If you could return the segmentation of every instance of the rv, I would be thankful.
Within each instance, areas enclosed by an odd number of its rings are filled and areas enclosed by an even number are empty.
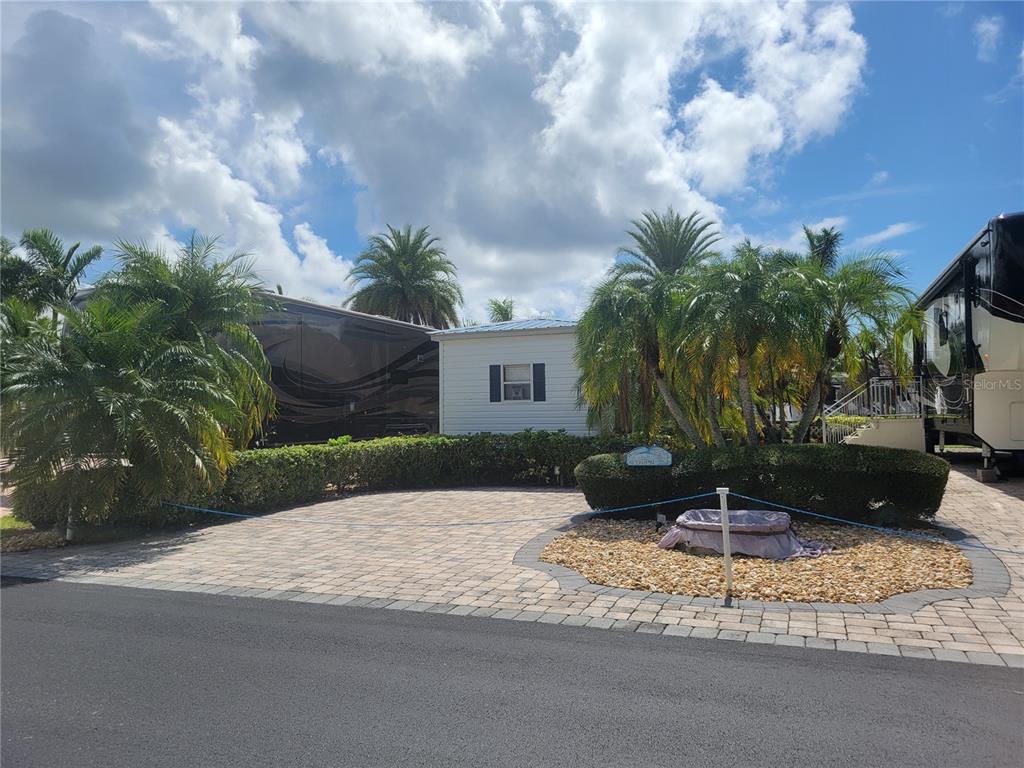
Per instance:
[[[966,246],[922,294],[917,305],[924,312],[924,334],[915,347],[914,362],[922,383],[925,436],[928,449],[951,443],[981,444],[987,469],[994,452],[1011,452],[1024,459],[1024,212],[994,217]]]
[[[277,412],[261,441],[262,445],[321,442],[340,435],[350,435],[357,439],[394,435],[429,433],[438,431],[438,344],[428,335],[433,329],[391,319],[284,297],[275,297],[279,307],[251,325],[272,367],[271,382],[277,401]]]

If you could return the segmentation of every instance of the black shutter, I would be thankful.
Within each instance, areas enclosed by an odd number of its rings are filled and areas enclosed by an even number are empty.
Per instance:
[[[533,401],[546,401],[546,395],[545,364],[541,363],[534,363],[532,368],[533,370]]]
[[[499,402],[502,400],[501,393],[501,365],[490,365],[489,369],[490,379],[490,402]]]

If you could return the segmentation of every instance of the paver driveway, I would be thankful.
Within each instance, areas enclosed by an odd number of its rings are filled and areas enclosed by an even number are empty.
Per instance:
[[[1017,666],[1024,666],[1024,555],[996,553],[1010,575],[988,598],[976,591],[904,611],[877,606],[817,606],[805,604],[756,604],[725,607],[723,601],[611,589],[553,577],[548,568],[518,554],[540,535],[567,524],[572,516],[589,510],[580,494],[570,490],[466,489],[365,494],[149,541],[14,554],[3,557],[2,571],[7,575],[388,608],[486,616],[658,633]],[[1024,551],[1024,481],[985,486],[954,470],[940,515],[941,520],[965,530],[989,547]],[[501,525],[479,525],[492,520],[509,520]]]

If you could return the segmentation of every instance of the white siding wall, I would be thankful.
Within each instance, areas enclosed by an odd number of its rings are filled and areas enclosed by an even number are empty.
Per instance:
[[[466,434],[486,431],[504,433],[516,432],[527,428],[549,430],[563,429],[572,434],[589,434],[586,423],[586,411],[576,409],[576,390],[579,372],[573,361],[575,332],[527,332],[520,335],[498,336],[493,335],[441,337],[441,383],[442,413],[441,432],[445,434]],[[546,400],[542,402],[490,402],[489,365],[512,363],[545,363]]]

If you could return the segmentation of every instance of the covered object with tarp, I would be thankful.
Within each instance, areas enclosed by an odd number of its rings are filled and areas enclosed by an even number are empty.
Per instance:
[[[737,510],[729,512],[730,545],[732,553],[779,560],[794,557],[816,557],[831,551],[832,546],[824,542],[800,540],[792,530],[790,515],[781,511],[759,510]],[[693,509],[680,515],[658,544],[661,548],[670,549],[682,542],[690,552],[723,553],[721,511],[712,509]]]

